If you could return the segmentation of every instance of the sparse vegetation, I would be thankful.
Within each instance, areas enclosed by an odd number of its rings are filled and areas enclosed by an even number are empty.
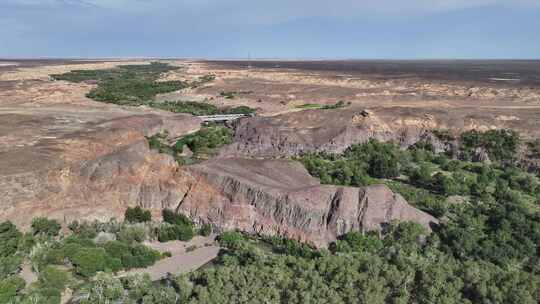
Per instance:
[[[208,158],[213,155],[218,148],[231,143],[233,135],[231,129],[218,125],[207,125],[196,132],[185,136],[179,139],[174,145],[170,146],[166,143],[166,134],[157,134],[148,138],[150,148],[158,151],[161,153],[166,153],[174,157],[180,164],[188,164],[200,161]],[[184,147],[189,148],[193,155],[183,155]]]
[[[217,107],[211,104],[200,102],[192,102],[186,101],[187,102],[166,101],[163,102],[150,102],[147,104],[151,107],[168,111],[176,113],[187,113],[198,116],[207,115],[217,115],[220,111]]]
[[[255,109],[245,106],[231,107],[219,108],[211,104],[203,102],[193,102],[187,101],[183,102],[179,101],[173,101],[155,102],[151,101],[145,104],[151,107],[176,113],[186,113],[191,114],[197,116],[212,115],[227,114],[246,114],[246,115],[254,113]]]
[[[184,145],[188,147],[191,151],[197,155],[210,155],[213,151],[215,149],[224,145],[232,143],[232,132],[230,129],[215,125],[217,126],[210,126],[203,128],[197,132],[192,134],[187,135],[177,141],[175,145],[175,149],[178,150],[182,149]]]
[[[220,91],[220,96],[225,98],[226,99],[233,99],[237,97],[235,96],[241,95],[245,95],[254,93],[251,91],[222,91],[221,93]]]
[[[350,105],[352,103],[350,102],[345,103],[345,102],[340,100],[334,104],[330,105],[326,105],[322,106],[322,109],[336,109],[345,107]]]
[[[296,108],[307,109],[318,109],[322,108],[322,105],[320,104],[310,103],[305,104],[297,105]]]
[[[339,101],[334,104],[328,105],[317,104],[313,103],[309,103],[296,106],[296,108],[307,109],[324,109],[322,110],[334,109],[343,108],[350,105],[352,103],[350,102]]]

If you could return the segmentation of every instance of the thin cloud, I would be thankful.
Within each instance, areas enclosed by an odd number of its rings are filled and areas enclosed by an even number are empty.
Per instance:
[[[525,19],[516,16],[511,23],[521,29],[505,33],[501,28],[495,39],[505,42],[515,38],[515,47],[518,51],[524,48],[517,38],[525,34],[532,37],[538,34],[537,18],[528,16],[540,12],[540,0],[329,0],[275,0],[271,1],[223,0],[0,0],[0,55],[13,54],[17,55],[21,52],[80,55],[84,52],[108,55],[132,52],[144,52],[148,54],[188,54],[196,56],[223,56],[243,54],[255,44],[269,54],[309,54],[322,47],[330,47],[323,41],[338,39],[324,54],[332,56],[331,50],[339,50],[340,54],[356,53],[352,43],[358,43],[358,51],[373,46],[374,54],[394,40],[407,41],[420,37],[441,37],[440,31],[455,27],[453,19],[459,16],[471,24],[481,25],[489,19],[493,26],[476,34],[463,29],[460,35],[473,35],[465,45],[471,45],[471,41],[487,38],[484,33],[497,29],[498,24],[489,17],[494,14],[503,17],[525,15]],[[364,45],[360,42],[373,39],[373,43]],[[522,39],[534,45],[539,44],[529,39]],[[530,54],[537,49],[528,48]],[[414,22],[421,24],[413,27]]]

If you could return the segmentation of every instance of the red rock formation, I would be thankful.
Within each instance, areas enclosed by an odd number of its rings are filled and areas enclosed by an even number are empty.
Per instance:
[[[360,188],[322,185],[308,173],[300,163],[280,160],[218,159],[190,167],[194,179],[185,196],[178,206],[178,211],[188,215],[199,222],[210,223],[222,230],[237,230],[268,235],[280,235],[308,242],[320,247],[325,246],[342,234],[354,230],[380,230],[386,224],[394,220],[407,221],[415,221],[429,228],[430,223],[437,223],[436,219],[429,215],[410,206],[400,195],[392,193],[385,185],[379,185]]]
[[[35,115],[6,114],[1,116],[0,139],[14,134],[19,141],[9,146],[0,141],[0,192],[2,199],[0,219],[8,219],[23,225],[28,224],[35,215],[47,216],[68,222],[77,219],[105,219],[122,216],[126,206],[137,204],[150,207],[175,205],[182,196],[184,191],[177,181],[178,166],[171,157],[150,150],[144,136],[167,130],[173,138],[199,129],[200,120],[188,115],[167,115],[123,113],[109,113],[106,120],[91,112],[91,119],[82,113],[66,112],[41,113],[37,110]]]

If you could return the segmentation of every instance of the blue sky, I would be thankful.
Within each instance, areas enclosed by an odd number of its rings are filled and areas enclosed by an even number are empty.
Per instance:
[[[540,0],[296,0],[32,0],[0,0],[0,57],[185,57],[208,58],[246,58],[249,52],[253,58],[378,58],[401,59],[444,58],[540,58]]]

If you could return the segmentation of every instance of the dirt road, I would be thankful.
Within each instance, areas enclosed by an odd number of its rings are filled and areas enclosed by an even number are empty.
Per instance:
[[[170,252],[173,256],[161,260],[152,266],[141,269],[134,269],[126,272],[120,273],[120,277],[129,275],[146,273],[150,275],[150,278],[154,281],[164,278],[170,273],[174,275],[185,273],[195,270],[216,258],[220,250],[219,246],[214,245],[215,236],[205,237],[199,236],[188,242],[175,241],[164,243],[147,243],[146,245],[151,247],[161,252]],[[190,247],[196,249],[190,251]]]

